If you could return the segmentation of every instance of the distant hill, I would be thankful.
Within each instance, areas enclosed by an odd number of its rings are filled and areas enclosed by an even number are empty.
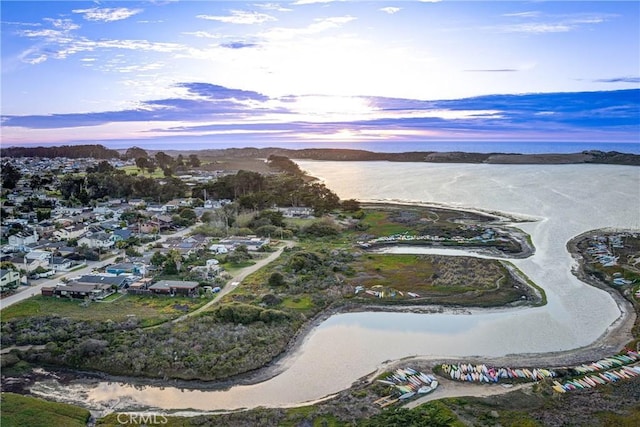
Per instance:
[[[97,144],[95,145],[69,145],[46,147],[9,147],[0,149],[0,157],[32,157],[53,158],[57,157],[78,158],[88,158],[105,159],[120,158],[119,152]]]
[[[265,159],[272,155],[283,156],[293,159],[300,159],[338,161],[381,161],[404,162],[461,163],[516,164],[581,164],[585,163],[629,165],[640,166],[640,155],[612,151],[608,152],[593,150],[570,154],[533,154],[499,153],[441,152],[417,152],[385,153],[351,149],[328,149],[322,148],[290,149],[271,147],[273,148],[239,148],[192,150],[146,150],[151,154],[162,151],[171,156],[194,154],[204,157],[235,159]],[[122,158],[125,150],[113,150],[100,145],[65,145],[52,147],[10,147],[0,149],[0,157],[43,157],[50,158],[57,157],[80,158],[89,157],[100,159]]]
[[[385,153],[348,149],[304,149],[262,148],[231,148],[227,149],[197,150],[198,155],[204,157],[227,158],[267,158],[271,155],[284,156],[293,159],[325,160],[330,161],[383,161],[408,162],[461,163],[520,164],[580,164],[585,163],[631,165],[640,166],[640,155],[623,153],[613,151],[607,152],[593,150],[570,154],[531,154],[497,153],[441,152],[419,152]],[[172,154],[168,150],[166,154]]]

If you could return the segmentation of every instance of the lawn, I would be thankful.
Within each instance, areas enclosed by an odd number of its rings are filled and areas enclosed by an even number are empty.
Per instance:
[[[154,178],[164,178],[164,173],[162,169],[158,168],[151,174],[148,173],[148,171],[142,171],[136,166],[124,166],[118,169],[125,171],[129,175],[136,175]]]
[[[389,213],[382,211],[366,211],[366,215],[362,222],[368,226],[367,233],[379,236],[385,236],[403,233],[409,230],[408,225],[392,222],[389,219]]]
[[[76,426],[81,427],[85,427],[90,417],[90,412],[85,409],[67,404],[48,401],[32,397],[11,393],[2,393],[1,398],[1,407],[0,424],[3,427],[44,427],[59,426],[72,427]]]
[[[315,307],[314,303],[309,296],[298,296],[294,297],[289,297],[284,299],[281,306],[291,309],[301,310],[302,311],[309,310]]]
[[[14,318],[41,315],[57,315],[78,320],[94,320],[105,321],[110,319],[114,321],[123,321],[129,317],[134,316],[147,326],[160,323],[175,318],[204,304],[207,300],[181,297],[148,296],[138,295],[126,295],[110,302],[91,302],[87,306],[83,306],[81,301],[39,296],[33,297],[4,309],[0,313],[3,323]]]

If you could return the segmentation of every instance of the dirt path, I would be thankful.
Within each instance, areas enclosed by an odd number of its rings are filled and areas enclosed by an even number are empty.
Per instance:
[[[272,262],[280,256],[285,248],[289,248],[295,245],[292,241],[285,241],[285,244],[265,258],[258,261],[255,264],[245,268],[229,280],[222,289],[213,299],[201,307],[191,312],[172,320],[173,323],[179,322],[187,318],[198,314],[209,309],[213,305],[220,301],[223,297],[237,288],[246,277]]]

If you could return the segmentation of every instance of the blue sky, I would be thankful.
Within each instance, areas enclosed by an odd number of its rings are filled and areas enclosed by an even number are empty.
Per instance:
[[[640,143],[640,2],[531,1],[527,2],[397,1],[357,1],[301,0],[288,2],[156,1],[147,2],[1,1],[2,106],[2,145],[86,142],[111,143],[162,140],[211,142],[214,147],[230,142],[297,142],[301,143],[383,141],[393,142],[431,140],[541,141],[604,141]]]

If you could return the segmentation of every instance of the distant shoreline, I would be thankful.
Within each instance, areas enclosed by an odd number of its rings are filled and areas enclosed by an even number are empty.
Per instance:
[[[559,153],[536,154],[499,153],[447,152],[420,151],[395,153],[350,149],[328,148],[292,149],[280,148],[226,148],[224,149],[187,150],[165,150],[166,154],[197,154],[201,156],[220,158],[267,158],[271,155],[285,156],[292,159],[301,160],[346,161],[380,161],[403,162],[454,163],[513,164],[607,164],[640,166],[640,155],[613,151],[606,152],[597,150],[592,150],[569,154]],[[154,152],[159,150],[148,150]]]
[[[382,150],[374,151],[362,149],[342,148],[295,148],[273,147],[258,148],[254,147],[232,148],[188,148],[189,144],[183,149],[176,149],[180,144],[161,149],[143,149],[152,155],[161,151],[172,156],[193,154],[218,161],[229,160],[248,160],[265,159],[272,155],[277,155],[299,160],[348,161],[380,161],[403,162],[507,164],[607,164],[640,166],[640,155],[632,152],[608,151],[594,149],[572,152],[521,153],[517,151],[518,145],[514,146],[515,152],[497,151],[489,152],[433,150],[425,150],[420,146],[420,151],[409,150],[393,152]],[[102,145],[86,145],[39,146],[19,147],[15,146],[0,148],[0,156],[5,158],[14,157],[94,157],[102,159],[124,155],[129,148],[108,148]]]

